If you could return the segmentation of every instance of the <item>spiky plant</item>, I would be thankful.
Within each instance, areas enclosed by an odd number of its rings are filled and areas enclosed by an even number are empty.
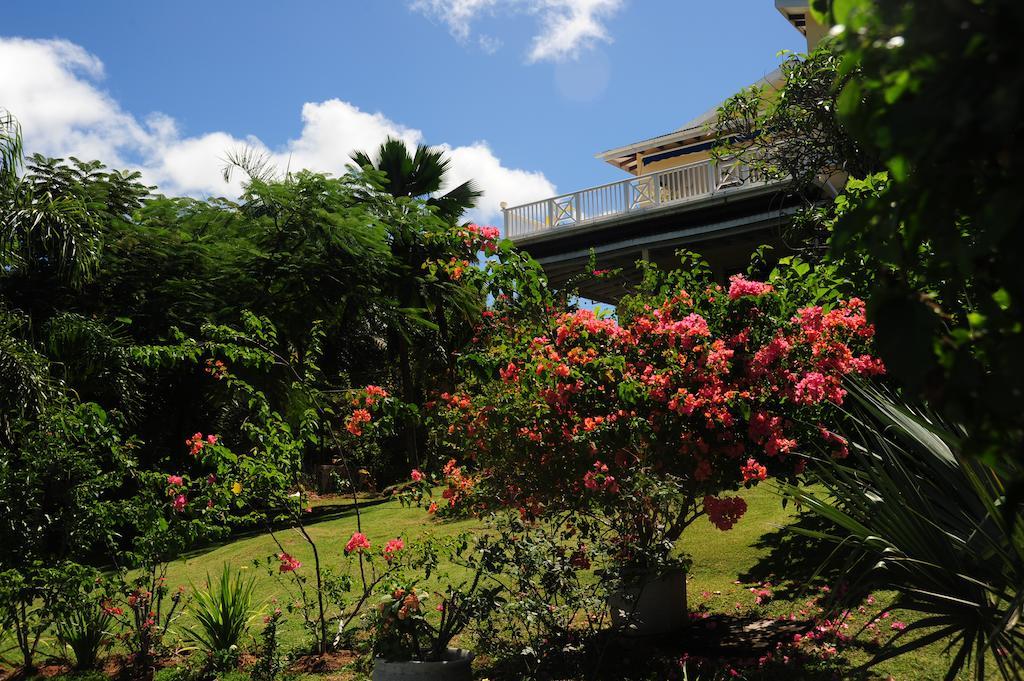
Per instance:
[[[946,679],[952,679],[969,666],[980,681],[992,670],[992,661],[1002,679],[1024,679],[1024,522],[1020,505],[1008,504],[1006,483],[1020,471],[995,468],[962,452],[967,433],[925,407],[873,386],[852,385],[850,391],[851,425],[845,433],[849,441],[850,458],[844,461],[818,460],[815,470],[828,495],[793,486],[782,489],[785,495],[835,524],[836,533],[804,532],[809,535],[857,547],[862,560],[846,563],[845,574],[853,598],[872,588],[892,590],[898,593],[892,607],[918,615],[908,627],[883,647],[872,662],[879,662],[942,641],[951,657]]]
[[[249,627],[254,615],[254,577],[244,578],[240,572],[225,564],[216,585],[208,573],[204,589],[195,589],[190,609],[198,625],[186,629],[190,639],[207,654],[216,667],[233,657]]]
[[[96,669],[102,650],[111,637],[109,631],[112,621],[112,616],[103,610],[98,603],[91,602],[70,610],[59,617],[56,624],[57,638],[61,645],[72,653],[74,669],[80,671]]]

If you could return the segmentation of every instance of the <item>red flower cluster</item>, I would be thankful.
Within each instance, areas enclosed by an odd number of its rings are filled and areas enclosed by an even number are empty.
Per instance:
[[[728,293],[730,300],[735,300],[739,298],[748,296],[757,297],[771,292],[774,290],[771,285],[761,282],[747,280],[741,274],[737,274],[730,277],[730,285]]]
[[[192,456],[198,456],[199,454],[206,445],[216,444],[219,436],[211,434],[204,437],[202,433],[196,432],[192,437],[187,439],[184,443],[189,447],[189,451]]]
[[[360,532],[354,532],[353,534],[345,546],[344,551],[346,555],[355,552],[361,552],[370,549],[371,545],[367,537]]]
[[[747,463],[741,467],[741,471],[744,483],[755,481],[762,481],[766,479],[768,472],[766,466],[759,464],[754,458],[748,458]]]
[[[619,486],[614,477],[608,474],[608,466],[599,461],[594,463],[593,470],[587,472],[583,477],[584,487],[591,491],[605,491],[613,494],[619,492]]]
[[[223,361],[219,360],[207,359],[205,365],[205,372],[218,380],[225,378],[227,374],[227,368]]]
[[[296,571],[301,567],[302,563],[287,553],[283,552],[278,557],[280,563],[279,568],[279,572],[283,573]]]
[[[845,458],[849,455],[848,442],[845,438],[829,430],[822,425],[819,425],[819,431],[823,439],[833,447],[832,456],[837,459],[841,459]]]
[[[453,508],[472,491],[475,483],[474,478],[466,474],[462,467],[458,466],[455,460],[452,459],[447,462],[442,471],[447,485],[446,489],[442,493],[442,497],[448,501],[448,507]]]
[[[491,255],[495,253],[497,249],[497,241],[500,236],[500,231],[497,227],[489,226],[479,226],[475,224],[470,224],[465,227],[468,235],[464,242],[467,247],[474,250],[481,250],[487,255]]]
[[[446,470],[458,470],[445,494],[450,506],[474,489],[485,499],[521,509],[527,518],[535,512],[598,505],[611,514],[624,507],[622,500],[635,492],[638,469],[686,487],[688,497],[704,500],[704,509],[716,526],[728,530],[746,510],[742,498],[719,498],[720,492],[758,483],[771,475],[793,480],[806,463],[799,449],[825,441],[841,457],[845,445],[819,432],[816,425],[838,417],[835,407],[844,401],[843,377],[881,373],[885,367],[869,353],[873,330],[864,317],[864,302],[854,298],[829,309],[810,307],[779,312],[787,302],[770,284],[732,277],[728,292],[714,284],[699,297],[680,290],[657,305],[636,306],[617,320],[586,309],[555,316],[539,326],[494,326],[493,342],[479,353],[492,359],[497,381],[469,380],[456,391],[440,395],[439,414],[446,426],[448,444],[478,468],[470,485],[464,483],[469,476],[452,461]],[[583,491],[617,493],[614,502],[605,494],[579,494]]]
[[[354,410],[350,416],[346,420],[346,429],[353,435],[358,437],[363,434],[362,425],[371,422],[372,418],[370,412],[366,409],[359,408]]]
[[[405,548],[404,541],[400,538],[396,538],[388,541],[383,550],[383,556],[385,560],[390,563],[396,555],[399,552]]]
[[[747,505],[744,499],[740,497],[716,497],[708,495],[703,498],[703,508],[711,523],[723,531],[730,530],[747,511]]]

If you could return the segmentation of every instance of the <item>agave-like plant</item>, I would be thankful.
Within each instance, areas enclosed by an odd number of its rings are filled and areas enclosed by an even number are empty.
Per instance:
[[[1020,473],[1003,467],[998,470],[979,459],[963,455],[962,444],[968,433],[926,408],[877,387],[852,384],[849,399],[850,424],[844,433],[849,441],[850,457],[844,461],[818,460],[815,471],[828,495],[789,485],[782,490],[785,495],[835,524],[836,533],[804,532],[809,535],[856,547],[860,560],[847,562],[844,574],[854,598],[871,588],[896,591],[894,607],[919,616],[879,651],[872,664],[945,640],[951,659],[946,679],[953,679],[966,668],[972,668],[976,679],[985,679],[993,661],[1002,679],[1024,679],[1024,522],[1019,505],[1008,504],[1006,482]]]
[[[250,625],[255,613],[254,598],[254,577],[244,578],[240,572],[231,569],[229,565],[225,564],[216,586],[208,573],[204,590],[196,589],[190,607],[198,626],[187,627],[187,635],[215,662],[228,659],[231,652],[236,651]]]
[[[99,603],[90,602],[64,613],[56,622],[56,631],[58,640],[65,649],[70,651],[73,656],[74,669],[81,671],[95,669],[98,665],[100,654],[111,638],[110,628],[113,622],[112,616],[104,610]]]

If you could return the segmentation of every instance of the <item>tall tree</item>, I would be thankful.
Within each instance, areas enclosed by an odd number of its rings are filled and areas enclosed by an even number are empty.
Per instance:
[[[398,266],[390,279],[390,293],[399,313],[390,316],[388,339],[398,362],[403,401],[419,405],[424,399],[421,381],[417,380],[413,357],[413,346],[429,354],[431,346],[439,346],[446,356],[450,350],[451,338],[449,326],[450,294],[459,292],[459,287],[425,276],[424,265],[439,256],[443,240],[435,238],[438,231],[456,224],[468,210],[475,206],[482,193],[472,181],[466,181],[442,193],[452,162],[440,149],[419,145],[412,153],[402,140],[389,138],[378,148],[374,158],[364,151],[355,151],[350,155],[360,167],[380,173],[383,190],[400,201],[392,206],[384,221],[389,225],[392,255]],[[411,422],[405,429],[405,445],[410,463],[419,463],[419,434]],[[433,225],[415,204],[401,199],[421,199],[442,223]],[[479,302],[461,299],[462,312],[479,307]]]
[[[945,0],[933,3],[912,3],[893,0],[815,0],[811,4],[820,21],[831,23],[842,58],[840,74],[858,70],[861,75],[844,83],[836,102],[838,115],[859,145],[884,162],[889,175],[883,189],[843,217],[834,228],[833,249],[840,253],[868,254],[878,270],[868,309],[876,322],[879,349],[892,373],[915,393],[923,393],[969,430],[969,450],[995,461],[1007,456],[1024,461],[1024,335],[1024,275],[1018,254],[1024,249],[1024,57],[1019,44],[1019,28],[1024,22],[1024,6],[1013,0]],[[1023,479],[1017,491],[1024,498]]]

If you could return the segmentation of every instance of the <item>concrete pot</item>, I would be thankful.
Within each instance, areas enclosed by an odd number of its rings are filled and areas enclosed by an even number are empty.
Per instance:
[[[625,635],[642,636],[663,634],[679,630],[688,624],[688,615],[686,589],[686,573],[680,569],[662,573],[639,573],[608,598],[613,627]]]
[[[471,664],[475,656],[472,652],[463,649],[449,648],[444,655],[442,660],[431,662],[413,661],[391,662],[378,657],[375,661],[371,681],[472,681]]]

